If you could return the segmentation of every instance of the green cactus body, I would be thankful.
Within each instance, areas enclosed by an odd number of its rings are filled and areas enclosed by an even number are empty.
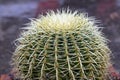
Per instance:
[[[27,31],[24,31],[21,35],[21,37],[16,41],[19,43],[13,55],[13,63],[14,67],[18,70],[19,77],[23,80],[106,80],[106,78],[108,74],[108,70],[107,70],[109,63],[109,55],[110,51],[108,47],[107,46],[106,40],[101,33],[101,31],[99,31],[99,27],[97,27],[96,22],[93,18],[87,17],[87,14],[83,13],[78,13],[77,11],[73,12],[69,10],[65,11],[59,11],[56,13],[52,12],[52,11],[45,16],[40,16],[40,18],[33,20],[31,20],[31,23],[26,27]]]

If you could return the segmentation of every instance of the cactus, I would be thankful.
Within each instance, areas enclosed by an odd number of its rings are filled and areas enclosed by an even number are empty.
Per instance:
[[[60,11],[57,11],[56,13],[52,11],[48,12],[46,16],[41,15],[40,17],[36,19],[32,19],[31,21],[28,25],[28,27],[25,27],[23,33],[21,33],[21,37],[16,41],[18,42],[17,47],[13,55],[13,62],[14,68],[18,70],[17,73],[18,74],[20,79],[25,80],[106,80],[108,76],[108,67],[110,63],[110,51],[107,45],[107,40],[103,35],[100,30],[100,27],[96,24],[97,22],[94,18],[90,17],[88,17],[86,13],[80,13],[76,11],[73,12],[69,10],[64,10]]]

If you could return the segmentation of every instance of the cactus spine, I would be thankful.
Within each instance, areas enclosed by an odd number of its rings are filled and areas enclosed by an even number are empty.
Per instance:
[[[83,13],[78,13],[77,11],[73,12],[69,10],[65,11],[61,11],[57,11],[59,12],[55,13],[52,11],[45,16],[40,16],[40,18],[33,20],[31,20],[31,24],[30,22],[28,26],[29,27],[23,28],[28,30],[24,31],[21,35],[21,37],[16,41],[19,43],[13,55],[13,63],[14,67],[18,70],[19,75],[22,80],[106,80],[106,78],[108,74],[108,70],[107,70],[109,63],[109,57],[110,51],[108,47],[107,46],[107,41],[103,36],[101,32],[100,30],[99,32],[99,27],[97,27],[96,22],[93,18],[89,17],[87,17],[87,14]]]

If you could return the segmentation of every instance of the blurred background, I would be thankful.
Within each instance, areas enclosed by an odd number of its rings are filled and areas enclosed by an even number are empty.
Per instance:
[[[10,73],[12,68],[11,69],[10,63],[11,57],[14,50],[15,49],[14,40],[19,37],[19,33],[20,33],[22,27],[25,27],[25,24],[29,22],[30,22],[29,18],[34,18],[38,17],[39,14],[44,14],[45,16],[45,12],[49,10],[54,10],[62,8],[68,8],[68,7],[73,10],[78,10],[86,12],[88,12],[89,16],[93,16],[97,18],[96,19],[100,20],[101,24],[100,25],[105,28],[103,28],[103,32],[108,39],[110,40],[108,45],[112,51],[112,59],[113,65],[118,72],[120,72],[120,0],[0,0],[0,75],[2,74],[6,74]]]

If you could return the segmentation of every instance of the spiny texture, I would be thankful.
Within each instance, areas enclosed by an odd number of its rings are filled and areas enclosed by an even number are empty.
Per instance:
[[[31,24],[30,22],[28,26],[29,27],[23,28],[28,30],[24,31],[19,39],[17,39],[18,45],[13,56],[13,63],[14,67],[18,70],[19,75],[22,80],[106,80],[106,78],[108,74],[108,70],[107,70],[109,63],[109,55],[110,51],[108,47],[107,46],[106,40],[101,33],[101,31],[99,31],[99,27],[97,27],[96,22],[93,18],[87,16],[87,14],[83,13],[78,13],[77,11],[73,12],[68,10],[66,11],[59,11],[56,13],[52,12],[52,11],[45,16],[41,16],[37,19],[31,20]]]

